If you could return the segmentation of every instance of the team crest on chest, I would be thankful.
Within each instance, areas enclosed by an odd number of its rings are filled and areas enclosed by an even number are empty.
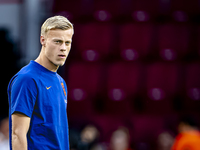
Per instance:
[[[65,97],[66,95],[66,93],[65,88],[63,82],[61,84]]]

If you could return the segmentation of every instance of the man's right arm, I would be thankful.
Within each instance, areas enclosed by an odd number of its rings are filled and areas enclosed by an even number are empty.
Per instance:
[[[30,123],[30,118],[27,116],[19,113],[15,113],[13,114],[12,115],[12,141],[11,139],[12,143],[12,150],[27,150],[27,133],[29,129]]]

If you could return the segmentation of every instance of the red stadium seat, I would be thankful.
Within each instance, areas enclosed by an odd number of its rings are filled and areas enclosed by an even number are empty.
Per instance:
[[[139,64],[135,64],[122,62],[116,62],[118,63],[110,64],[108,67],[107,86],[107,97],[105,101],[105,111],[109,114],[115,114],[122,115],[126,114],[127,115],[131,115],[132,109],[132,103],[134,95],[137,93],[139,86],[140,69],[140,65]]]
[[[135,60],[145,58],[150,52],[151,39],[153,32],[153,26],[150,24],[125,24],[127,25],[123,25],[120,30],[120,41],[119,39],[120,45],[120,52],[122,57],[126,60]]]
[[[152,140],[156,142],[157,136],[163,129],[164,127],[163,115],[162,117],[146,115],[143,116],[135,116],[131,118],[131,119],[133,126],[133,134],[132,132],[133,139],[135,143],[143,142],[147,142]]]
[[[159,0],[150,0],[152,1],[146,0],[135,0],[130,2],[132,2],[132,4],[130,5],[133,11],[132,12],[132,16],[135,21],[141,22],[145,22],[150,20],[154,20],[158,15],[160,10],[160,5]]]
[[[184,58],[187,54],[189,50],[189,30],[188,26],[184,25],[172,24],[164,24],[159,27],[158,34],[158,43],[160,56],[165,60],[169,60],[170,61]]]
[[[96,61],[100,59],[100,60],[106,58],[109,54],[111,50],[112,38],[113,33],[113,29],[111,24],[107,24],[91,23],[87,23],[89,24],[80,25],[76,30],[79,35],[76,39],[78,52],[82,56],[83,60],[90,61]]]
[[[190,16],[192,16],[196,15],[200,13],[200,7],[199,0],[190,0],[192,1],[184,0],[172,0],[171,3],[171,8],[170,6],[171,10],[170,11],[174,20],[180,22],[184,22],[188,21]]]
[[[96,0],[92,3],[94,3],[93,10],[93,14],[95,19],[99,21],[108,21],[115,18],[119,17],[121,15],[123,7],[123,4],[121,0]]]
[[[70,19],[71,18],[77,20],[85,21],[85,19],[93,20],[94,19],[98,21],[103,22],[117,19],[118,18],[119,18],[125,14],[127,14],[127,10],[131,7],[130,6],[129,2],[124,1],[120,0],[97,0],[93,1],[87,0],[67,0],[69,1],[61,0],[56,0],[55,2],[54,0],[53,11],[55,13],[59,13],[68,15]]]
[[[192,63],[187,65],[186,68],[186,78],[185,87],[183,95],[185,95],[185,110],[189,111],[190,112],[195,111],[199,111],[200,103],[200,71],[200,62],[195,62],[197,63]]]
[[[55,0],[53,6],[53,13],[55,14],[62,15],[66,16],[69,20],[76,21],[84,21],[92,12],[92,3],[90,1],[84,0]]]
[[[159,63],[154,63],[147,66],[147,74],[146,89],[147,87],[146,96],[147,96],[145,102],[146,100],[145,107],[147,112],[158,113],[168,113],[173,111],[173,107],[172,102],[175,94],[176,94],[178,87],[178,81],[179,69],[179,65],[174,63],[175,64],[171,64],[158,62]]]
[[[70,107],[68,107],[68,110],[70,114],[74,115],[78,114],[85,115],[90,114],[94,111],[93,106],[94,99],[95,99],[98,92],[99,89],[100,91],[100,85],[99,87],[101,80],[102,68],[101,64],[91,64],[80,62],[76,62],[72,64],[71,63],[68,73],[68,78],[67,82],[69,94],[69,103]]]

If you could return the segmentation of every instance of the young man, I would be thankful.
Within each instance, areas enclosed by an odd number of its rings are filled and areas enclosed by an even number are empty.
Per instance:
[[[10,123],[9,127],[10,131],[10,148],[13,150],[69,150],[68,128],[68,124],[66,111],[67,103],[67,90],[65,82],[56,72],[59,67],[60,66],[64,65],[71,47],[73,32],[74,34],[73,26],[68,19],[62,16],[56,16],[47,19],[43,24],[41,28],[41,32],[40,41],[42,46],[41,51],[38,57],[35,61],[31,61],[28,65],[22,68],[11,80],[8,87],[9,109],[9,119]]]

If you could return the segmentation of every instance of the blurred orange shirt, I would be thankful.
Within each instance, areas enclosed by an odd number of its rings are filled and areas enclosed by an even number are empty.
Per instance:
[[[187,131],[189,132],[185,132],[181,133],[176,137],[174,145],[172,146],[172,150],[200,150],[200,132],[198,131]]]

